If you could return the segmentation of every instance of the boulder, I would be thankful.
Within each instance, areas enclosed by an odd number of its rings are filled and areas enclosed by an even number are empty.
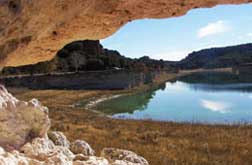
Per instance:
[[[20,153],[17,151],[12,151],[11,153],[7,152],[2,148],[0,148],[1,151],[0,156],[0,164],[3,165],[29,165],[27,164],[32,165],[43,165],[43,162],[40,161],[35,159],[31,159],[27,157],[26,157],[21,153]]]
[[[5,154],[5,150],[1,147],[0,148],[0,155],[1,155]]]
[[[107,165],[111,164],[124,165],[148,165],[148,162],[143,158],[130,151],[109,148],[102,150],[102,157],[98,157],[94,156],[95,152],[85,141],[77,140],[70,145],[71,152],[69,149],[69,142],[63,133],[59,132],[53,132],[49,133],[50,140],[46,134],[50,126],[50,121],[48,117],[48,109],[40,104],[37,100],[34,99],[28,102],[19,101],[14,97],[2,86],[0,86],[0,160],[0,164],[3,165],[44,165],[48,164],[69,165]]]
[[[0,85],[0,145],[7,150],[19,149],[23,145],[28,142],[37,137],[46,137],[47,132],[50,127],[50,121],[48,115],[48,111],[47,107],[42,106],[38,100],[34,99],[28,102],[20,101],[11,95],[4,87]]]
[[[131,151],[124,150],[120,149],[112,148],[104,148],[101,153],[101,157],[103,157],[109,160],[109,162],[115,165],[149,165],[148,161],[146,160],[142,157]]]
[[[70,150],[75,154],[83,154],[85,156],[91,156],[95,155],[95,151],[92,149],[88,143],[82,140],[78,140],[74,141],[72,144],[71,142]]]
[[[50,131],[49,133],[48,131],[48,136],[51,141],[52,139],[52,141],[55,145],[62,146],[69,148],[70,147],[70,143],[66,137],[62,132],[56,131]]]
[[[109,163],[107,159],[101,157],[91,156],[90,156],[88,160],[84,161],[75,161],[74,160],[73,165],[109,165]]]
[[[78,154],[74,156],[76,157],[72,160],[77,161],[86,161],[90,158],[89,157],[82,154]]]
[[[67,161],[71,161],[75,157],[73,153],[67,148],[62,146],[55,146],[52,141],[47,138],[35,138],[32,142],[25,144],[20,150],[28,157],[35,159],[46,161],[51,161],[51,160],[47,158],[56,158],[56,159],[60,157],[65,159]]]

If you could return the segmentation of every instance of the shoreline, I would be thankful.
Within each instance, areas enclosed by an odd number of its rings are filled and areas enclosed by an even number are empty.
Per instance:
[[[111,91],[107,90],[21,90],[11,91],[19,100],[29,100],[35,97],[42,102],[43,105],[48,106],[49,110],[49,114],[52,124],[51,131],[62,131],[71,141],[78,139],[83,139],[89,143],[97,153],[101,152],[103,148],[107,147],[122,148],[136,152],[148,160],[150,164],[154,165],[167,164],[185,164],[185,162],[189,164],[205,164],[208,162],[216,162],[216,164],[243,164],[245,161],[252,165],[252,151],[252,126],[245,123],[242,125],[222,125],[218,124],[214,125],[193,123],[184,123],[168,122],[148,120],[118,119],[112,118],[102,115],[96,113],[83,108],[70,106],[77,102],[104,95],[111,95],[126,94],[133,92],[148,90],[150,86],[142,86],[141,88],[124,91],[116,90]],[[174,75],[169,77],[171,81],[175,77]]]
[[[107,114],[93,108],[94,107],[98,104],[102,103],[103,102],[118,98],[124,96],[133,94],[138,92],[130,92],[132,93],[122,94],[117,94],[107,97],[101,96],[97,99],[94,101],[89,101],[84,107],[80,106],[77,107],[82,108],[91,112],[93,112],[99,115],[117,120],[131,121],[148,122],[152,122],[172,124],[192,125],[214,126],[226,126],[230,127],[245,126],[252,126],[252,122],[236,122],[224,123],[220,123],[216,122],[216,123],[207,122],[189,121],[184,121],[160,120],[156,120],[144,118],[135,118],[119,117],[115,117],[112,115]]]
[[[193,164],[199,163],[204,164],[207,160],[211,162],[217,161],[220,162],[227,162],[227,164],[242,164],[244,161],[252,163],[252,153],[244,151],[252,151],[252,125],[210,125],[194,123],[178,123],[147,120],[117,119],[98,114],[83,108],[73,107],[68,106],[78,101],[95,97],[104,94],[117,94],[121,91],[73,91],[51,90],[30,91],[14,93],[17,98],[24,100],[29,100],[34,97],[38,98],[42,104],[49,107],[49,114],[52,124],[51,131],[62,131],[71,141],[78,139],[82,139],[88,142],[94,149],[97,153],[101,152],[103,148],[107,147],[122,148],[136,152],[148,160],[150,164],[156,165],[165,164],[182,164],[186,162]],[[233,160],[234,156],[238,159]],[[212,152],[205,152],[208,150]]]

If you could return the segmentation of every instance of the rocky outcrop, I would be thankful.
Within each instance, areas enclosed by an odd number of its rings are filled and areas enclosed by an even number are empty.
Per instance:
[[[251,2],[251,0],[178,0],[103,0],[45,0],[41,1],[35,0],[0,0],[0,66],[14,66],[35,63],[42,61],[49,60],[55,55],[58,50],[68,43],[80,39],[102,39],[107,37],[113,33],[126,23],[136,19],[149,18],[158,18],[173,17],[183,15],[190,9],[202,7],[211,7],[220,4],[225,4],[230,3],[234,4]]]
[[[50,126],[50,121],[48,117],[48,111],[47,107],[42,106],[38,100],[34,99],[28,102],[20,101],[14,97],[2,86],[0,86],[0,146],[4,147],[7,150],[18,149],[27,142],[34,138],[39,137],[46,137],[46,134]]]
[[[101,153],[101,156],[109,160],[109,162],[111,162],[118,165],[125,164],[133,164],[148,165],[148,162],[142,157],[136,154],[131,151],[124,150],[113,148],[104,148]]]
[[[36,64],[27,65],[14,67],[4,67],[0,74],[7,76],[10,75],[33,75],[37,74],[60,73],[72,72],[91,71],[101,71],[108,70],[123,69],[137,72],[144,71],[144,72],[158,70],[169,70],[169,67],[165,67],[165,62],[162,60],[158,60],[152,59],[147,56],[144,56],[140,58],[129,58],[122,55],[118,51],[114,50],[110,50],[103,47],[97,39],[97,41],[89,40],[84,40],[82,41],[76,41],[68,44],[58,51],[56,56],[50,61],[40,62]]]
[[[107,165],[111,164],[124,165],[146,165],[149,163],[143,158],[130,151],[111,149],[104,149],[103,153],[104,157],[96,157],[94,151],[89,144],[81,140],[77,140],[70,144],[65,135],[60,132],[50,132],[48,139],[47,132],[50,126],[50,121],[48,117],[48,112],[47,108],[43,106],[35,99],[29,102],[23,102],[18,100],[14,97],[1,85],[0,90],[0,163],[2,165],[16,164],[29,165],[44,165],[48,164],[69,165]],[[111,157],[111,153],[116,156]]]
[[[74,154],[66,147],[60,146],[55,145],[54,143],[47,138],[35,138],[30,142],[24,145],[20,150],[25,156],[30,158],[48,162],[55,162],[56,159],[64,159],[59,161],[70,161],[74,158]]]
[[[48,131],[48,136],[51,141],[52,139],[52,142],[56,145],[57,145],[69,148],[70,147],[70,143],[66,137],[62,132],[54,131],[50,131],[49,133]]]
[[[30,142],[24,145],[19,151],[15,150],[10,152],[6,152],[3,148],[0,147],[0,164],[6,165],[9,164],[16,164],[29,165],[27,164],[38,165],[54,164],[63,165],[109,165],[109,164],[116,165],[148,165],[148,163],[145,159],[130,151],[108,148],[110,149],[104,149],[101,158],[93,155],[88,155],[79,154],[75,155],[72,150],[66,147],[55,145],[52,141],[47,138],[35,138]],[[76,143],[75,141],[74,145],[80,145],[79,148],[83,147],[83,143]],[[88,147],[92,150],[90,146]]]
[[[252,45],[250,42],[249,44],[235,45],[234,46],[222,47],[213,48],[205,49],[198,51],[190,53],[187,57],[180,61],[175,64],[178,68],[183,69],[196,69],[203,68],[207,69],[222,68],[235,67],[244,64],[252,63],[252,53],[251,55],[252,49]]]
[[[95,151],[92,149],[88,143],[82,140],[77,140],[72,143],[70,148],[73,153],[77,154],[81,154],[85,156],[93,156],[95,155]]]

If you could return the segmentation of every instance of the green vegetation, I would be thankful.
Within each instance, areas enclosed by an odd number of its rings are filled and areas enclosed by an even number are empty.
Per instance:
[[[189,54],[186,58],[176,63],[175,66],[182,69],[192,69],[205,68],[209,69],[214,68],[220,68],[237,66],[243,64],[248,63],[252,63],[252,44],[243,44],[245,45],[240,45],[227,47],[219,48],[212,48],[203,50]]]
[[[111,115],[121,113],[133,113],[136,109],[144,110],[148,103],[155,95],[156,90],[162,88],[162,89],[165,88],[165,83],[149,89],[145,91],[136,92],[124,95],[117,98],[111,99],[100,103],[94,106],[96,107],[93,107],[97,110],[106,114],[110,114]]]
[[[78,41],[71,43],[67,45],[57,53],[56,57],[50,61],[42,62],[33,65],[29,65],[17,67],[7,67],[3,69],[2,74],[6,75],[15,74],[34,74],[43,73],[62,72],[60,73],[68,72],[91,71],[103,70],[107,70],[116,69],[114,70],[126,69],[131,71],[146,72],[150,71],[169,70],[169,68],[165,66],[165,62],[162,60],[153,60],[146,56],[142,57],[143,58],[135,59],[127,58],[120,54],[118,51],[105,49],[98,41],[84,40],[86,41]]]

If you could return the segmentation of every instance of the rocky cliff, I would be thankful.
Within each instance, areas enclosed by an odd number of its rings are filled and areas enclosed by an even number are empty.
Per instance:
[[[103,47],[98,40],[84,40],[82,41],[76,41],[68,44],[58,51],[56,56],[50,61],[40,62],[36,64],[28,65],[13,67],[4,67],[1,73],[5,75],[16,75],[33,74],[50,73],[55,72],[59,73],[84,71],[105,70],[113,70],[126,69],[131,71],[140,72],[154,71],[162,69],[169,69],[169,67],[164,68],[165,66],[163,60],[156,60],[152,59],[147,56],[137,59],[128,58],[122,55],[116,50],[110,50]]]
[[[130,151],[112,148],[104,148],[98,158],[95,153],[88,143],[82,140],[77,140],[71,143],[67,139],[61,132],[48,132],[50,125],[50,121],[48,117],[48,109],[40,104],[37,100],[34,99],[29,102],[20,101],[13,97],[2,85],[0,88],[0,142],[0,164],[42,165],[48,164],[71,165],[107,165],[111,164],[116,165],[148,165],[148,162],[142,157]]]
[[[180,61],[176,64],[174,65],[182,69],[188,69],[209,68],[221,68],[238,66],[238,65],[252,62],[252,44],[241,44],[243,45],[238,45],[225,47],[213,48],[205,49],[195,52],[190,53],[186,58]]]
[[[14,66],[35,63],[52,59],[56,52],[65,45],[75,40],[86,39],[102,39],[111,35],[122,26],[128,22],[136,19],[149,18],[162,18],[179,16],[184,14],[190,9],[202,7],[211,7],[220,4],[235,4],[252,2],[249,0],[165,0],[81,0],[45,0],[41,1],[35,0],[0,0],[0,66]]]

